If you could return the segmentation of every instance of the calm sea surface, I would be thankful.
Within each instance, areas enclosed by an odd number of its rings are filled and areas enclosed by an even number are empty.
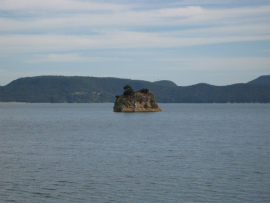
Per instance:
[[[270,202],[270,104],[159,104],[163,111],[152,113],[113,113],[113,104],[2,104],[0,106],[0,202],[155,202]]]

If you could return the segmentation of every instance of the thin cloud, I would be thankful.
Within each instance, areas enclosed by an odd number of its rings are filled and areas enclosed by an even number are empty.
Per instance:
[[[64,11],[117,11],[122,10],[127,8],[126,6],[118,4],[108,3],[103,3],[89,2],[77,0],[37,0],[39,1],[33,0],[1,0],[0,5],[1,10],[10,11],[31,11],[35,10]]]
[[[49,54],[45,55],[36,55],[37,59],[31,60],[27,62],[32,63],[41,63],[45,62],[64,63],[75,62],[79,63],[90,62],[101,61],[108,60],[106,61],[117,60],[126,60],[124,59],[115,58],[105,57],[85,57],[78,54]]]
[[[93,36],[81,36],[73,35],[75,36],[59,35],[16,35],[0,36],[0,43],[1,47],[0,50],[3,52],[9,51],[14,52],[40,52],[45,51],[49,52],[77,50],[106,49],[131,48],[167,48],[198,45],[231,42],[265,40],[270,40],[270,35],[262,36],[250,36],[210,37],[184,37],[172,36],[169,34],[164,34],[129,32],[115,32],[115,33]]]
[[[147,48],[156,47],[163,48],[219,43],[242,41],[269,40],[270,32],[270,28],[268,19],[270,11],[270,6],[263,6],[261,7],[253,7],[226,9],[206,9],[199,7],[188,7],[139,11],[128,10],[110,13],[67,14],[61,17],[57,16],[28,19],[8,18],[0,18],[1,30],[8,33],[0,35],[0,45],[2,50],[17,51],[48,51],[53,52],[58,51],[86,49],[128,48]],[[16,34],[18,30],[29,32],[33,31],[42,33],[36,35],[32,34]],[[156,30],[152,31],[140,31],[150,26]],[[69,30],[78,30],[78,35],[71,34]],[[45,30],[50,30],[53,34],[47,34]],[[86,33],[79,30],[90,30]],[[62,32],[57,34],[60,30]]]
[[[68,13],[64,16],[36,17],[23,19],[13,18],[0,18],[1,30],[8,33],[0,35],[0,41],[1,49],[21,51],[57,51],[85,49],[127,48],[156,47],[176,47],[206,44],[243,41],[268,40],[270,35],[269,16],[270,10],[270,6],[252,7],[224,9],[205,9],[201,7],[191,6],[187,7],[160,9],[155,9],[143,11],[126,10],[109,13],[94,13],[72,14]],[[37,35],[29,34],[22,35],[15,33],[20,30],[26,32],[37,31],[41,33]],[[69,0],[71,3],[80,5],[88,2],[74,1]],[[26,3],[26,7],[30,6],[29,1],[22,1],[21,5]],[[71,30],[79,30],[77,35],[70,33]],[[44,6],[47,2],[43,1],[35,4]],[[147,31],[147,27],[155,28],[154,31]],[[9,5],[6,0],[1,3],[4,4]],[[59,5],[66,1],[57,1]],[[52,34],[47,34],[47,30],[50,30]],[[80,31],[85,29],[89,32]],[[146,29],[146,31],[141,31],[141,29]],[[172,31],[178,29],[180,31]],[[206,28],[201,26],[208,26]]]
[[[164,29],[170,30],[172,26],[176,27],[187,26],[201,26],[205,25],[210,26],[218,26],[232,24],[239,25],[260,23],[264,22],[268,24],[269,20],[270,6],[240,8],[222,9],[205,9],[201,7],[196,7],[186,7],[162,9],[150,10],[143,11],[139,10],[126,10],[109,13],[96,12],[98,13],[67,13],[63,15],[37,16],[29,16],[25,18],[13,18],[4,17],[0,18],[1,25],[0,30],[5,31],[10,31],[34,29],[42,30],[53,29],[56,33],[59,29],[68,28],[93,28],[93,26],[97,29],[103,29],[105,26],[110,28],[119,29],[127,29],[131,27],[134,29],[140,29],[146,26],[157,27],[161,30],[160,26]]]
[[[186,58],[178,58],[171,57],[167,58],[159,59],[154,59],[160,61],[165,61],[169,63],[176,63],[177,65],[178,66],[173,65],[169,66],[164,70],[172,70],[179,71],[184,70],[203,71],[250,71],[263,70],[267,70],[269,69],[270,59],[269,57],[235,57],[226,58],[208,57]],[[162,70],[164,68],[157,68]]]
[[[33,63],[51,62],[58,62],[56,63],[67,62],[90,62],[98,60],[101,60],[97,57],[84,57],[80,56],[77,54],[50,54],[46,55],[38,56],[39,59],[33,60],[28,62]]]

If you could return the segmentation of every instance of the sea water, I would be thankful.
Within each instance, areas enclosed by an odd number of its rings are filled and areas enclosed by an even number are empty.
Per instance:
[[[0,105],[0,202],[155,202],[270,202],[270,104],[159,104],[163,112],[145,113],[113,113],[113,104],[1,104]]]

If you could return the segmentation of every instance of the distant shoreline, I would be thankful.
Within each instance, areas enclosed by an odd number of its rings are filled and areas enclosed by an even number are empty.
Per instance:
[[[215,86],[203,83],[184,87],[178,86],[171,81],[150,82],[146,81],[115,78],[81,77],[49,76],[40,76],[24,78],[20,78],[11,82],[9,85],[0,88],[0,102],[21,103],[107,103],[114,103],[117,95],[121,94],[125,85],[130,85],[134,87],[134,91],[141,89],[148,89],[155,95],[155,99],[157,103],[235,103],[270,103],[270,75],[268,76],[262,76],[254,80],[247,83],[235,84],[224,86]]]
[[[0,100],[0,104],[14,104],[18,103],[27,104],[113,104],[113,102],[101,102],[93,103],[95,102],[85,103],[80,103],[76,102],[72,103],[63,102],[61,103],[43,102],[1,102]],[[157,102],[160,104],[270,104],[270,102],[220,102],[206,103],[200,102],[202,103],[196,102],[198,103],[180,103],[182,102],[177,103],[173,103],[169,102],[165,103],[161,102]]]
[[[29,102],[0,102],[1,103],[31,103]]]

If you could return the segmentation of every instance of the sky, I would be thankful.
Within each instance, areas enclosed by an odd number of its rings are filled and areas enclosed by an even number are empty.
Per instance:
[[[270,0],[264,0],[133,0],[102,0],[96,1],[82,0],[0,0],[0,86],[3,86],[18,78],[45,75],[110,77],[144,80],[148,81],[171,80],[181,87],[200,83],[206,83],[219,86],[248,82],[262,75],[270,75]]]

